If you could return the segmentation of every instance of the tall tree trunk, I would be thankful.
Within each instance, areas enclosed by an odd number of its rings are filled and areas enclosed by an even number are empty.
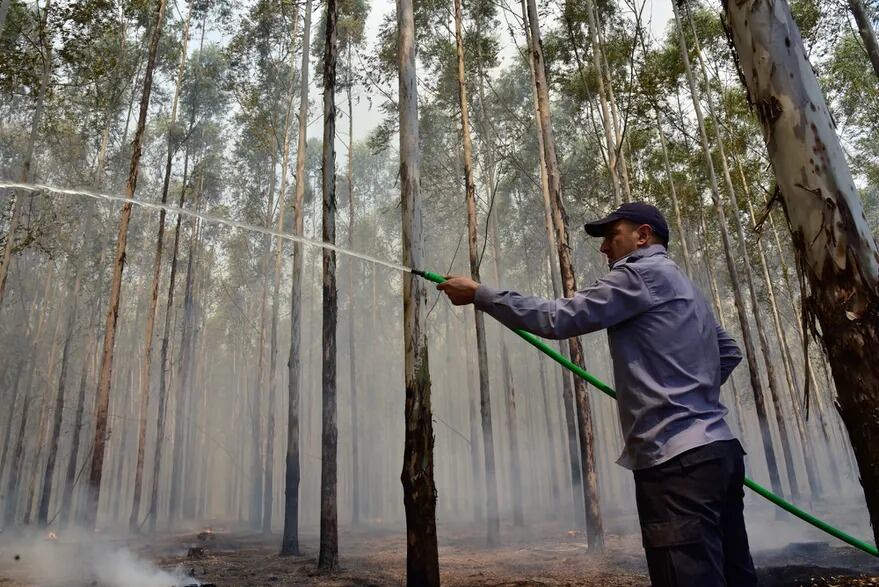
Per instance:
[[[815,459],[810,456],[816,454],[804,422],[795,392],[796,387],[785,330],[782,324],[762,242],[758,237],[756,244],[765,286],[774,325],[776,337],[780,345],[783,366],[786,378],[789,397],[804,459],[804,465],[812,499],[821,496],[821,487],[816,468]],[[750,217],[752,222],[756,219],[747,183],[743,173],[741,175]]]
[[[150,371],[154,329],[157,312],[159,284],[161,276],[166,210],[162,208],[159,214],[151,286],[151,290],[140,375],[140,395],[141,399],[138,430],[138,442],[132,504],[128,528],[135,533],[139,530],[138,520],[141,500],[146,443],[147,418],[149,410]],[[181,52],[170,116],[167,137],[167,148],[161,202],[166,205],[168,196],[173,156],[176,149],[173,136],[176,123],[178,105],[185,69],[189,36],[189,28],[194,5],[190,2],[183,28]]]
[[[30,178],[34,152],[45,109],[45,102],[49,86],[52,69],[52,47],[51,40],[47,39],[47,23],[51,0],[47,0],[40,17],[39,33],[42,67],[39,90],[32,120],[27,149],[23,158],[19,176],[20,183],[27,183]],[[27,198],[24,202],[14,191],[12,201],[12,211],[6,240],[0,261],[0,308],[1,310],[5,292],[5,288],[15,240],[15,234],[21,219],[22,209],[26,207],[30,197],[30,191]],[[0,9],[3,17],[0,21],[0,32],[2,34],[5,17],[5,9]],[[8,8],[8,0],[4,6]]]
[[[504,385],[505,411],[509,442],[512,504],[513,512],[513,522],[515,526],[524,526],[524,520],[522,486],[521,459],[519,445],[515,387],[508,347],[506,341],[507,329],[501,329],[500,333],[501,359]],[[489,214],[487,227],[492,245],[495,283],[500,284],[503,275],[500,259],[500,245],[497,228],[497,220],[500,207],[495,203],[496,191],[496,165],[494,137],[496,132],[486,113],[484,83],[485,75],[483,70],[481,49],[477,46],[478,93],[482,127],[487,157],[485,179],[486,190],[493,213]],[[463,45],[461,49],[463,59]]]
[[[601,110],[602,125],[604,130],[609,169],[614,198],[614,206],[619,206],[622,202],[623,195],[619,177],[617,145],[613,135],[612,121],[607,98],[601,59],[601,46],[598,36],[598,27],[593,0],[585,0],[585,9],[587,13],[593,64],[597,77],[599,102]],[[543,63],[535,57],[535,61],[540,61],[540,67],[545,67]],[[539,38],[537,40],[531,42],[542,42]],[[532,31],[532,36],[536,35]]]
[[[879,375],[874,366],[879,363],[879,249],[865,218],[862,205],[817,79],[806,57],[799,31],[785,2],[770,3],[763,0],[754,0],[740,4],[724,1],[724,9],[750,101],[764,127],[764,137],[790,227],[800,268],[811,289],[803,301],[811,320],[819,323],[837,389],[839,408],[855,453],[876,542],[879,542],[879,448],[875,441],[879,434],[876,406],[879,401]]]
[[[742,259],[746,281],[750,297],[754,321],[758,336],[759,346],[765,367],[781,445],[785,460],[785,465],[792,496],[795,500],[799,498],[799,490],[792,448],[783,411],[783,406],[774,364],[755,285],[737,197],[731,177],[720,124],[714,124],[716,142],[724,180],[732,207],[732,215],[738,236],[740,254]],[[711,119],[717,120],[710,88],[710,81],[697,34],[688,10],[685,8],[693,35],[695,52],[699,63],[703,81],[706,85],[705,98]]]
[[[54,413],[41,494],[38,509],[37,520],[39,525],[44,526],[48,524],[48,512],[54,477],[55,466],[65,403],[64,398],[68,366],[70,357],[70,349],[76,320],[80,283],[80,277],[77,275],[68,313],[67,323],[65,329],[66,333],[63,345],[58,385],[54,406]]]
[[[426,295],[424,283],[410,272],[403,275],[403,319],[405,394],[404,450],[401,476],[407,529],[407,586],[435,587],[440,585],[436,523],[436,492],[434,480],[434,437],[433,433],[428,353],[425,318],[422,310]],[[402,223],[402,261],[406,267],[423,267],[423,240],[420,190],[418,104],[416,73],[415,20],[412,0],[397,0],[397,35],[400,177]]]
[[[119,225],[103,347],[97,394],[97,409],[95,426],[94,447],[89,476],[89,501],[86,512],[86,522],[90,527],[96,524],[101,486],[105,448],[108,435],[107,423],[114,348],[128,233],[132,205],[129,201],[123,205]],[[166,6],[166,0],[157,0],[153,29],[150,41],[148,62],[146,69],[137,128],[132,145],[133,151],[125,195],[130,198],[134,197],[138,175],[141,152],[141,142],[145,127],[159,40]]]
[[[303,252],[301,243],[295,242],[293,246],[293,255],[291,285],[291,342],[288,360],[288,410],[287,447],[285,469],[285,505],[284,528],[281,550],[281,555],[299,555],[299,502],[300,462],[299,413],[302,372],[300,357],[301,347],[302,287]],[[305,185],[306,136],[308,113],[308,90],[312,0],[306,0],[303,28],[299,112],[294,204],[294,233],[301,236],[303,232],[303,212]]]
[[[492,418],[491,413],[489,373],[483,312],[475,311],[475,320],[480,397],[485,469],[487,542],[493,545],[499,543],[499,521]],[[477,281],[481,280],[478,254],[475,181],[473,175],[473,160],[468,105],[465,79],[461,5],[460,0],[455,0],[455,18],[458,94],[461,117],[465,190],[465,199],[467,219],[469,262],[471,277]]]
[[[356,370],[356,348],[354,318],[354,302],[355,298],[353,260],[349,258],[348,269],[348,322],[349,338],[348,342],[349,364],[349,376],[351,395],[352,489],[352,524],[356,526],[360,523],[359,424],[359,414],[357,397]],[[353,135],[352,68],[352,43],[349,38],[347,48],[347,78],[346,88],[349,124],[348,131],[348,150],[347,175],[349,214],[349,223],[347,239],[348,250],[354,250],[355,213],[355,206],[353,182],[353,151],[354,139]]]
[[[870,17],[862,0],[848,0],[850,9],[857,25],[858,31],[864,44],[867,53],[875,74],[879,79],[879,45],[870,21]],[[0,24],[0,30],[2,30],[2,24]]]
[[[323,303],[322,340],[323,346],[322,369],[322,436],[320,531],[319,570],[334,570],[338,565],[337,462],[337,314],[336,258],[333,250],[323,249],[323,280],[322,293]],[[335,125],[336,111],[335,102],[337,51],[337,21],[338,17],[336,0],[326,0],[326,29],[323,71],[323,110],[324,124],[322,166],[323,219],[322,224],[322,240],[335,245],[336,184],[335,161]]]
[[[553,298],[562,297],[559,270],[556,260],[557,254],[557,246],[550,199],[549,180],[547,172],[542,123],[537,88],[537,82],[534,59],[534,53],[530,49],[532,43],[527,11],[526,0],[520,0],[525,33],[530,74],[532,82],[532,96],[537,142],[538,158],[544,214],[545,229],[547,237],[547,253]],[[583,508],[582,484],[574,408],[572,378],[566,370],[561,370],[563,403],[566,425],[566,432],[571,478],[572,499],[578,519],[585,519],[585,512]],[[558,341],[559,350],[570,360],[570,350],[566,341]]]
[[[548,89],[546,77],[546,69],[542,48],[535,0],[528,0],[527,9],[531,32],[531,48],[535,66],[536,82],[547,171],[553,208],[553,222],[556,234],[560,269],[565,296],[572,297],[577,289],[571,256],[561,190],[561,181],[550,118]],[[574,382],[580,446],[580,458],[586,520],[590,551],[599,552],[604,549],[604,535],[601,515],[594,455],[594,444],[591,409],[585,381],[577,377]],[[578,338],[570,338],[568,342],[572,362],[584,366],[582,345]]]
[[[274,467],[275,390],[277,375],[278,343],[278,330],[280,303],[280,286],[282,271],[283,240],[279,238],[275,244],[275,259],[272,304],[269,377],[265,466],[265,480],[263,484],[263,510],[262,529],[263,533],[270,533],[273,507]],[[281,178],[278,199],[279,212],[276,227],[277,232],[283,231],[288,181],[289,162],[293,100],[295,93],[295,41],[298,30],[298,4],[294,4],[293,24],[290,42],[290,68],[287,92],[287,99],[284,118],[284,130],[282,150]]]
[[[678,240],[680,243],[686,272],[688,276],[693,277],[692,262],[690,258],[687,235],[684,229],[682,219],[680,207],[667,149],[665,136],[662,126],[658,108],[654,106],[654,114],[656,121],[657,133],[659,137],[664,164],[669,183],[670,193],[672,200],[675,218],[675,222],[678,233]]]
[[[702,150],[709,178],[712,197],[718,219],[718,224],[722,239],[724,254],[733,290],[735,303],[740,323],[752,389],[772,491],[780,495],[782,490],[763,393],[754,341],[741,288],[738,271],[732,251],[733,247],[730,238],[706,130],[695,79],[690,66],[687,48],[677,2],[672,2],[679,41],[681,58],[684,66],[698,125]]]

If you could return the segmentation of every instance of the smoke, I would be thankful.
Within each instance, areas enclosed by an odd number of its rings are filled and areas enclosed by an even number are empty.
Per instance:
[[[4,540],[0,546],[0,574],[13,576],[17,579],[42,587],[54,587],[84,585],[99,587],[178,587],[200,584],[197,580],[190,577],[178,569],[171,572],[159,568],[150,562],[138,557],[124,546],[96,540],[94,536],[88,536],[83,533],[70,533],[60,538],[49,535],[45,537],[22,537]]]

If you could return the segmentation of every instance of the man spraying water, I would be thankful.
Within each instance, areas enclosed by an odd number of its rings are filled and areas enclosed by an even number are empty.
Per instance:
[[[719,401],[720,387],[743,357],[736,343],[718,324],[702,294],[667,254],[669,231],[665,217],[652,205],[637,202],[624,204],[605,218],[584,225],[588,235],[604,238],[600,250],[608,259],[610,273],[571,298],[550,300],[492,288],[456,275],[437,286],[456,305],[472,304],[510,328],[522,329],[547,338],[563,339],[607,329],[625,448],[617,463],[634,471],[637,506],[650,577],[654,586],[757,586],[743,515],[744,451],[723,418],[728,410]]]

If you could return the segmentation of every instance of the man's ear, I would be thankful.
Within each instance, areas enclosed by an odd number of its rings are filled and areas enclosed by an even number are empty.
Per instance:
[[[639,242],[639,244],[647,244],[651,242],[653,234],[653,230],[651,226],[647,224],[643,224],[638,227],[637,231],[639,235],[639,241],[643,238],[643,243]]]

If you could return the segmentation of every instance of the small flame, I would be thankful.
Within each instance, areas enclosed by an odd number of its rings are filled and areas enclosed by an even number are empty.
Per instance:
[[[56,533],[51,531],[46,535],[46,540],[53,541],[57,540],[58,538]]]
[[[202,531],[207,534],[212,534],[213,532],[211,528],[209,527],[206,528]]]

